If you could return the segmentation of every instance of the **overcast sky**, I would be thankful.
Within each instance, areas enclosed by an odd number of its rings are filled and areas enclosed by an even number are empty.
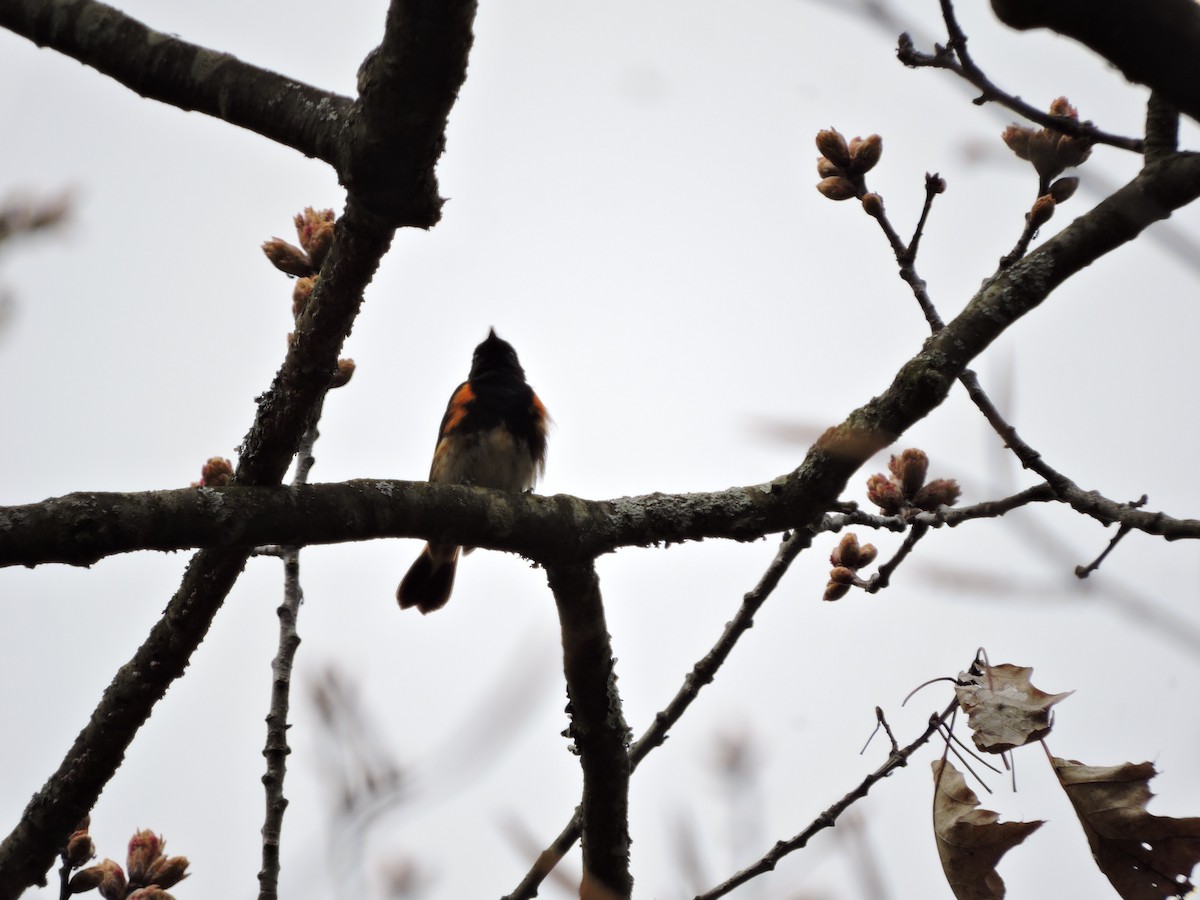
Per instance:
[[[1037,179],[998,139],[1010,116],[982,107],[947,73],[907,70],[894,59],[895,33],[806,0],[571,3],[513,0],[481,4],[471,62],[439,172],[446,216],[433,231],[398,236],[343,353],[359,364],[353,382],[327,400],[312,479],[425,478],[440,412],[490,326],[512,343],[555,421],[542,491],[594,498],[759,483],[795,468],[814,436],[884,389],[928,333],[877,227],[855,203],[833,204],[814,191],[817,130],[884,136],[884,159],[870,177],[902,234],[912,231],[928,170],[945,176],[917,265],[944,317],[954,316],[1017,239]],[[983,645],[993,661],[1033,665],[1041,689],[1077,693],[1058,707],[1051,751],[1098,765],[1153,759],[1158,814],[1200,815],[1200,725],[1194,713],[1200,650],[1197,548],[1132,534],[1087,584],[1071,573],[1102,550],[1112,532],[1058,507],[931,534],[884,593],[821,603],[832,536],[801,557],[701,700],[636,774],[631,798],[635,895],[668,900],[714,884],[800,830],[886,758],[883,740],[858,755],[881,705],[903,743],[950,699],[944,684],[899,704],[917,683],[960,671]],[[306,205],[340,209],[344,198],[329,167],[221,122],[147,101],[84,66],[0,31],[0,195],[73,191],[73,221],[60,234],[5,246],[0,281],[16,306],[0,340],[1,504],[27,503],[76,490],[144,490],[187,486],[210,455],[233,456],[286,349],[291,286],[258,249]],[[496,897],[513,889],[538,849],[560,831],[578,800],[578,760],[567,752],[557,621],[543,574],[516,557],[480,551],[463,562],[451,604],[429,618],[397,610],[393,591],[420,542],[382,541],[306,550],[281,895],[301,899],[376,895],[385,866],[414,862],[431,898]],[[1170,244],[1196,238],[1200,215],[1191,208],[1072,279],[978,360],[979,375],[1027,440],[1084,488],[1195,517],[1197,272]],[[156,710],[93,813],[99,855],[120,859],[135,827],[153,827],[193,863],[179,898],[255,896],[264,732],[282,571],[276,559],[253,559],[188,670]],[[0,716],[5,723],[0,831],[7,834],[174,591],[190,554],[132,554],[83,570],[57,566],[0,571]],[[627,719],[639,736],[713,642],[774,555],[777,539],[625,551],[598,561]],[[381,34],[384,3],[162,3],[137,0],[121,7],[155,28],[347,95],[359,63]],[[1146,93],[1065,39],[1008,32],[978,3],[960,13],[977,60],[999,84],[1041,107],[1062,93],[1107,131],[1138,135]],[[1017,793],[998,775],[984,804],[1008,818],[1051,820],[1000,866],[1013,897],[1102,896],[1108,889],[1039,750],[1017,754]],[[353,688],[378,749],[404,769],[406,792],[359,836],[331,811],[332,780],[307,689],[332,665]],[[894,900],[948,896],[929,831],[930,747],[855,807]],[[932,476],[958,478],[968,504],[1031,485],[960,390],[898,443],[928,451]],[[853,845],[838,828],[737,897],[865,897]],[[1102,146],[1079,172],[1083,187],[1043,231],[1046,238],[1138,171],[1138,157]],[[732,799],[716,768],[721,745],[750,740],[758,779]],[[677,847],[682,821],[694,828],[705,884],[690,885]],[[903,3],[917,35],[942,39],[936,1]],[[884,456],[854,479],[846,499],[859,500]],[[901,537],[860,534],[889,556]]]

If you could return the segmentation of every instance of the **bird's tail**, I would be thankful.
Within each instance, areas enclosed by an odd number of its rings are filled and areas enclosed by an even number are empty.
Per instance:
[[[454,582],[459,551],[458,546],[427,545],[401,581],[397,591],[397,599],[401,608],[416,607],[425,615],[444,606],[450,597]]]

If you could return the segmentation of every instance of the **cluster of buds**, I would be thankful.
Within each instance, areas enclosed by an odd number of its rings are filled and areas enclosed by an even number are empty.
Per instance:
[[[866,192],[864,175],[880,161],[882,150],[882,138],[876,133],[865,138],[856,137],[847,142],[843,135],[834,129],[819,131],[816,137],[816,145],[821,154],[817,161],[817,170],[821,178],[816,187],[827,198],[840,201],[863,196]]]
[[[293,217],[300,244],[299,248],[276,236],[262,245],[263,251],[274,266],[287,274],[299,277],[315,276],[320,269],[333,242],[335,217],[332,209],[318,211],[310,207]]]
[[[872,544],[859,545],[857,537],[854,533],[847,533],[832,552],[830,558],[832,569],[823,596],[824,601],[835,601],[842,598],[853,586],[865,587],[867,583],[858,577],[857,570],[871,564],[877,556],[876,547]]]
[[[222,487],[230,483],[234,473],[233,464],[227,459],[220,457],[211,457],[203,466],[200,480],[191,484],[193,488],[206,487]]]
[[[1031,163],[1039,177],[1040,195],[1026,218],[1030,228],[1036,229],[1050,219],[1056,205],[1070,198],[1078,187],[1078,177],[1057,178],[1067,168],[1077,167],[1089,158],[1094,141],[1086,136],[1073,136],[1051,128],[1033,129],[1012,124],[1002,134],[1003,141],[1016,156]],[[1051,103],[1049,112],[1053,116],[1066,120],[1078,121],[1078,112],[1063,96]]]
[[[300,244],[299,248],[277,237],[263,243],[262,249],[272,264],[282,271],[297,278],[293,289],[292,312],[294,320],[298,321],[306,309],[319,277],[319,271],[332,244],[335,224],[334,211],[329,209],[317,211],[310,206],[293,218]],[[350,381],[355,369],[353,359],[338,359],[336,371],[331,376],[330,390],[341,387]],[[294,333],[288,333],[289,346],[294,339]]]
[[[73,895],[96,889],[104,900],[174,900],[166,890],[187,877],[188,858],[180,856],[167,857],[164,853],[165,841],[150,830],[138,830],[130,840],[124,869],[115,861],[108,859],[75,873],[68,883],[68,891]],[[68,859],[71,843],[63,857]],[[86,837],[86,825],[82,831]]]
[[[921,511],[933,511],[942,506],[953,506],[962,492],[954,479],[937,479],[926,483],[929,458],[920,449],[906,449],[899,455],[892,455],[889,464],[890,476],[879,472],[869,477],[867,483],[867,498],[881,509],[882,514],[908,516]]]

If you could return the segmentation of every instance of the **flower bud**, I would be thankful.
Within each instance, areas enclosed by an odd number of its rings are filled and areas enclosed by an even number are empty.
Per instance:
[[[211,457],[202,468],[201,479],[195,486],[202,487],[219,487],[228,485],[232,478],[234,471],[232,464],[229,460],[219,457]],[[130,850],[132,854],[132,840]]]
[[[919,509],[932,512],[941,506],[954,506],[961,494],[961,490],[954,479],[937,479],[928,483],[919,491],[913,499],[913,505]]]
[[[1078,119],[1078,112],[1076,108],[1070,105],[1066,97],[1060,97],[1051,102],[1049,113],[1054,116],[1069,117],[1067,118]]]
[[[828,582],[822,597],[824,601],[830,602],[838,600],[845,596],[850,591],[850,585],[846,584],[841,584],[832,581]]]
[[[150,885],[136,890],[126,896],[126,900],[176,900],[173,896],[164,890],[158,885]]]
[[[852,585],[859,580],[853,570],[845,566],[839,566],[832,569],[829,577],[831,583],[839,584]]]
[[[940,194],[945,192],[947,188],[946,180],[937,173],[930,174],[926,172],[926,190],[936,194]]]
[[[162,888],[170,888],[188,876],[187,869],[190,861],[184,856],[174,856],[170,857],[162,856],[151,865],[146,881]]]
[[[1034,133],[1031,129],[1025,128],[1013,124],[1008,126],[1002,134],[1002,138],[1011,151],[1020,158],[1026,160],[1030,160],[1029,149],[1029,142]]]
[[[323,222],[313,227],[304,248],[307,252],[314,269],[319,270],[323,263],[333,242],[334,236],[334,224]]]
[[[830,558],[831,565],[835,567],[844,566],[851,568],[858,568],[859,545],[857,536],[853,533],[846,533],[831,553]]]
[[[1053,216],[1056,203],[1051,195],[1047,194],[1041,196],[1036,200],[1026,218],[1029,228],[1036,230],[1043,226]]]
[[[335,215],[333,209],[317,210],[312,207],[306,207],[302,212],[294,216],[294,222],[301,247],[307,251],[311,251],[310,242],[315,231],[320,227],[326,224],[332,224],[335,220]]]
[[[882,198],[877,193],[869,192],[864,195],[862,199],[863,208],[866,213],[874,218],[878,219],[883,216],[884,210]]]
[[[353,359],[339,359],[337,363],[337,367],[331,379],[330,385],[330,389],[335,389],[345,386],[351,379],[355,370],[355,364]]]
[[[1061,169],[1076,167],[1080,165],[1090,157],[1093,142],[1089,138],[1060,135],[1056,147],[1056,157]]]
[[[866,139],[855,138],[851,143],[849,148],[850,152],[852,169],[857,173],[865,173],[874,167],[880,160],[882,151],[882,137],[877,134],[871,134]]]
[[[146,884],[145,876],[153,862],[162,856],[163,840],[155,833],[147,829],[136,831],[130,841],[128,847],[126,871],[130,883]],[[209,461],[210,466],[214,461],[228,465],[228,461],[219,458],[215,458]]]
[[[1079,177],[1065,177],[1058,179],[1050,185],[1049,193],[1056,203],[1061,203],[1070,198],[1075,192],[1079,183]]]
[[[293,289],[293,303],[292,310],[294,318],[298,319],[306,306],[317,281],[316,276],[305,276],[297,279]]]
[[[315,270],[309,257],[300,249],[278,238],[274,238],[262,244],[262,250],[274,266],[287,274],[299,277],[314,275]]]
[[[844,170],[822,155],[817,161],[817,170],[821,178],[843,175],[845,174]]]
[[[914,448],[904,450],[899,456],[892,455],[889,462],[889,469],[905,497],[912,498],[925,482],[928,466],[928,456],[921,450]]]
[[[1034,133],[1030,138],[1028,148],[1028,158],[1040,176],[1047,180],[1053,178],[1062,172],[1064,167],[1061,162],[1058,150],[1058,134],[1044,129]]]
[[[856,189],[854,184],[850,179],[840,176],[826,177],[818,183],[817,188],[823,195],[832,200],[839,201],[850,199],[856,195]]]
[[[818,131],[816,138],[816,145],[821,154],[828,159],[835,165],[845,169],[851,165],[851,159],[848,146],[843,135],[834,129]]]
[[[119,864],[110,859],[105,859],[95,867],[101,870],[101,879],[98,885],[99,894],[106,900],[125,900],[127,884],[125,873]]]
[[[68,886],[69,893],[83,893],[99,887],[103,880],[105,870],[102,865],[95,865],[79,871],[70,879]]]
[[[95,848],[89,833],[85,830],[80,830],[73,833],[68,840],[65,853],[66,859],[71,869],[77,869],[95,856]]]
[[[859,568],[867,566],[874,562],[877,556],[878,551],[875,545],[867,543],[859,548],[859,559],[858,566]]]
[[[869,500],[880,508],[881,512],[885,515],[896,515],[904,505],[904,498],[898,486],[885,475],[880,472],[869,477],[867,481],[867,495]]]

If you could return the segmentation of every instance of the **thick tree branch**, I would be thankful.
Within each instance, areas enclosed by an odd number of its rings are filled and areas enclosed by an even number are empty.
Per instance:
[[[44,876],[73,827],[89,812],[106,784],[123,762],[125,750],[171,682],[182,675],[195,648],[201,643],[217,610],[241,572],[248,554],[244,552],[201,551],[193,558],[180,587],[144,643],[115,676],[92,715],[59,766],[27,806],[19,823],[0,845],[0,899],[15,900],[28,886],[44,883]]]
[[[118,81],[140,95],[186,110],[200,112],[252,131],[305,154],[332,163],[337,159],[337,135],[352,107],[353,100],[296,81],[239,60],[231,55],[210,50],[153,30],[116,9],[93,0],[0,0],[0,25],[42,47],[48,47],[77,60]]]
[[[671,728],[697,698],[702,688],[711,683],[741,637],[753,626],[754,617],[778,585],[796,557],[811,546],[815,532],[806,530],[793,533],[784,539],[771,563],[755,587],[744,595],[741,606],[708,653],[695,664],[674,696],[663,710],[656,714],[651,724],[629,750],[631,771],[635,771],[642,760],[653,750],[664,743]],[[541,854],[518,886],[503,900],[527,900],[537,895],[539,885],[571,848],[580,835],[581,817],[578,808],[565,828]]]
[[[544,563],[563,562],[610,552],[618,547],[714,538],[749,540],[786,528],[802,511],[788,509],[770,495],[768,484],[710,494],[654,495],[591,502],[568,496],[508,495],[479,488],[384,480],[360,480],[295,488],[248,488],[188,489],[140,494],[73,494],[29,506],[0,508],[0,566],[58,563],[89,565],[111,554],[143,550],[326,544],[384,538],[448,538],[468,545],[516,553]],[[1200,539],[1200,520],[1174,518],[1164,513],[1139,510],[1082,489],[1065,479],[1053,486],[1043,483],[1009,498],[918,515],[911,522],[934,527],[999,516],[1026,503],[1059,500],[1106,525],[1116,523],[1169,540]],[[902,531],[909,526],[898,519],[858,512],[819,519],[813,527],[828,531],[854,524]]]
[[[584,776],[580,814],[584,873],[580,896],[586,900],[614,900],[631,897],[632,881],[629,869],[628,789],[631,766],[627,750],[631,734],[623,716],[610,637],[608,633],[597,574],[592,563],[548,568],[548,580],[554,595],[561,624],[564,664],[571,721],[566,733],[579,756]]]
[[[30,802],[19,824],[0,844],[0,900],[13,900],[28,886],[41,882],[70,831],[92,806],[123,760],[124,751],[172,682],[181,675],[246,562],[248,549],[200,551],[193,559],[180,588],[132,660],[120,670],[60,766]],[[336,364],[337,355],[361,305],[363,293],[403,217],[394,205],[371,202],[370,210],[352,191],[315,291],[299,320],[288,354],[269,391],[260,400],[255,421],[244,442],[234,484],[247,485],[278,484],[316,414]],[[428,90],[420,116],[399,116],[396,110],[369,106],[358,113],[352,137],[390,136],[396,143],[378,145],[379,155],[394,166],[393,182],[437,188],[432,173],[443,143],[446,117],[463,79],[475,3],[468,1],[394,0],[388,15],[386,44],[407,48],[422,44],[420,34],[392,35],[402,25],[435,29],[428,45],[406,54],[387,68],[385,77],[398,83],[411,79],[414,86],[387,88],[382,95]],[[3,16],[19,8],[10,0],[0,0]],[[440,58],[435,51],[448,46],[454,51]],[[461,32],[449,39],[445,32],[457,28]]]
[[[445,148],[445,122],[463,84],[473,37],[472,28],[477,6],[475,0],[393,0],[389,7],[384,40],[363,64],[359,79],[360,98],[348,120],[342,142],[338,170],[343,185],[364,204],[398,226],[429,228],[439,220],[442,205],[433,165]]]
[[[1194,119],[1200,120],[1200,6],[1193,0],[1157,0],[1142,3],[1115,0],[992,0],[992,8],[1002,22],[1017,29],[1047,28],[1081,42],[1118,67],[1129,80],[1147,85]]]

